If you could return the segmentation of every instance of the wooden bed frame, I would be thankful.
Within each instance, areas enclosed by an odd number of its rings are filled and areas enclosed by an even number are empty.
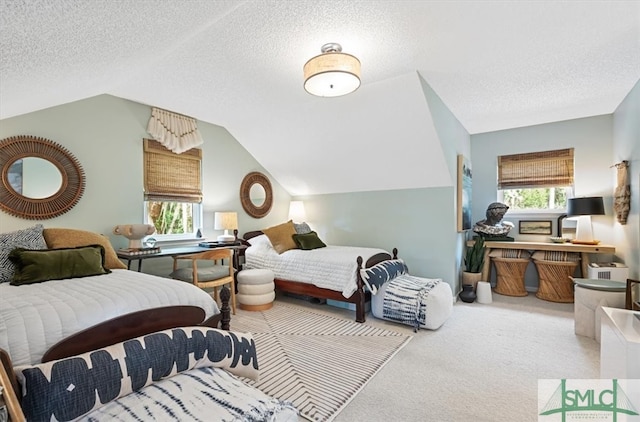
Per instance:
[[[195,306],[170,306],[139,311],[127,314],[105,321],[74,334],[62,340],[50,348],[44,355],[42,359],[42,363],[76,355],[109,346],[126,340],[159,331],[186,326],[205,326],[229,331],[231,310],[229,303],[231,293],[228,287],[224,286],[220,293],[222,305],[219,313],[205,320],[205,312],[202,308]],[[21,422],[25,420],[16,391],[20,391],[9,355],[4,349],[0,349],[0,385],[4,386],[3,395],[11,422]]]
[[[301,281],[284,280],[276,278],[274,281],[276,290],[289,293],[323,299],[327,299],[355,304],[356,308],[356,316],[355,321],[361,323],[365,323],[365,307],[366,301],[370,301],[371,296],[370,292],[365,291],[364,283],[360,275],[360,269],[364,268],[368,268],[383,261],[391,259],[397,259],[397,247],[392,250],[393,256],[386,253],[379,253],[372,256],[363,264],[363,258],[359,256],[357,259],[357,267],[356,271],[357,283],[357,290],[349,298],[345,298],[341,292],[318,287],[312,284]],[[247,246],[251,246],[248,240],[254,237],[264,234],[262,231],[251,231],[244,234],[240,241]]]

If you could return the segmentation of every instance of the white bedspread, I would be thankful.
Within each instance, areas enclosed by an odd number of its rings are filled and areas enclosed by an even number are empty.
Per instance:
[[[373,248],[329,245],[322,248],[310,250],[292,249],[280,254],[270,247],[266,247],[260,244],[248,248],[245,252],[245,268],[249,269],[256,268],[264,268],[271,269],[274,273],[276,278],[291,281],[305,282],[319,287],[341,292],[344,297],[349,298],[357,289],[357,280],[356,276],[357,264],[356,260],[358,256],[362,257],[364,262],[372,256],[378,253],[389,253],[383,249]]]
[[[218,306],[209,294],[191,284],[127,270],[115,269],[111,274],[98,276],[51,281],[21,286],[12,286],[8,283],[0,283],[0,348],[6,349],[15,365],[39,363],[45,352],[52,346],[67,336],[106,320],[135,311],[157,307],[177,305],[194,305],[204,309],[207,318],[219,312]]]

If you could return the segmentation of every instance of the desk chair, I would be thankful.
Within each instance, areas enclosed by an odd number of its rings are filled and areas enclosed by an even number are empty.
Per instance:
[[[214,298],[218,303],[218,288],[226,284],[230,284],[232,313],[236,315],[236,303],[234,277],[233,257],[234,253],[232,249],[223,249],[219,248],[193,254],[173,256],[173,271],[170,275],[171,278],[191,283],[200,288],[214,288]],[[208,266],[198,267],[198,261],[206,260],[213,261],[213,265]],[[179,262],[185,260],[191,261],[191,266],[187,267],[179,268]],[[224,264],[224,260],[227,260],[227,265]]]
[[[625,308],[629,310],[640,311],[640,296],[637,294],[634,295],[634,287],[637,291],[638,286],[633,286],[637,284],[640,285],[640,280],[627,279],[626,289]]]

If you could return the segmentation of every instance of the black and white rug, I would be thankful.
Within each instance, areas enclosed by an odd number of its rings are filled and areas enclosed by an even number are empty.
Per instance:
[[[244,381],[272,396],[293,402],[302,417],[314,421],[331,421],[388,361],[411,340],[412,336],[336,317],[324,315],[302,306],[280,303],[276,301],[271,309],[259,312],[239,311],[237,315],[232,316],[231,327],[233,331],[251,332],[255,339],[260,369],[260,381]]]

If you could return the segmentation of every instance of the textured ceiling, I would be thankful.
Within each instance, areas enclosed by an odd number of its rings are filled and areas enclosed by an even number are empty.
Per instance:
[[[58,0],[0,1],[0,118],[6,118],[105,93],[189,115],[225,127],[292,194],[341,192],[451,185],[451,181],[390,158],[385,145],[422,157],[437,149],[435,156],[423,161],[441,170],[442,154],[420,86],[418,74],[428,83],[470,134],[612,113],[640,77],[640,1],[299,1]],[[344,51],[357,56],[362,62],[362,87],[352,95],[332,99],[312,97],[302,89],[302,65],[327,42],[341,42]],[[354,171],[357,158],[384,162],[389,175],[382,181],[373,170]]]

